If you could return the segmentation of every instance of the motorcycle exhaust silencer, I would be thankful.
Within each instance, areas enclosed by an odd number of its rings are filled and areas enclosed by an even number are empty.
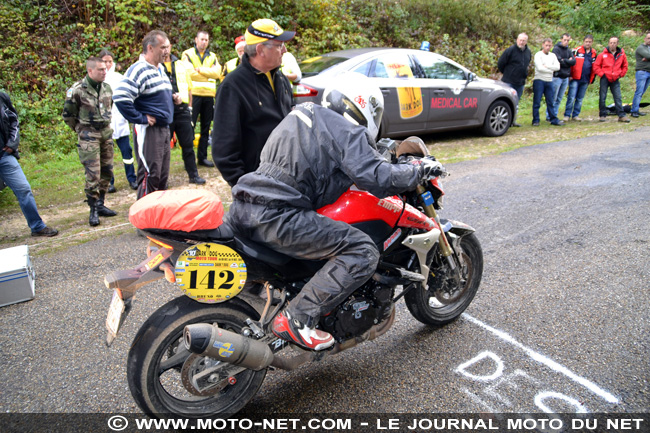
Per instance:
[[[258,341],[230,331],[219,328],[216,324],[199,323],[186,326],[184,330],[184,342],[187,349],[192,352],[203,356],[207,356],[220,361],[244,367],[253,370],[258,371],[268,367],[273,362],[274,356],[268,345]]]

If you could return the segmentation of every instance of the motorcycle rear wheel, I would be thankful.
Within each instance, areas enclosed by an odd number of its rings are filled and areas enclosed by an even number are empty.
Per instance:
[[[443,303],[439,300],[444,293],[440,292],[444,285],[441,281],[435,279],[443,277],[430,275],[428,282],[429,290],[425,290],[423,286],[412,289],[405,296],[405,302],[412,315],[419,321],[430,326],[439,327],[447,324],[457,319],[470,304],[477,292],[481,281],[483,266],[483,257],[480,243],[474,234],[470,234],[463,237],[460,241],[461,253],[465,263],[461,270],[463,281],[463,288],[452,287],[455,290],[460,288],[460,292],[454,293],[453,300],[448,303]]]
[[[136,402],[147,415],[154,417],[171,416],[189,418],[220,417],[224,418],[237,412],[252,399],[260,387],[266,375],[266,369],[258,371],[244,370],[223,381],[224,385],[223,389],[213,391],[210,395],[203,396],[190,393],[183,384],[182,373],[184,363],[192,354],[184,349],[182,339],[185,326],[194,323],[217,323],[219,327],[234,332],[240,332],[245,326],[246,317],[257,318],[239,306],[230,303],[220,304],[203,304],[184,296],[169,302],[157,310],[142,326],[135,337],[128,355],[127,374],[129,387]]]

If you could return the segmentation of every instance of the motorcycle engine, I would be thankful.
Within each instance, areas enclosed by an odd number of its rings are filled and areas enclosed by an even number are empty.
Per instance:
[[[361,335],[375,325],[386,319],[390,314],[394,289],[384,286],[376,282],[372,281],[357,290],[345,301],[341,304],[330,314],[321,318],[320,327],[332,335],[339,342]]]

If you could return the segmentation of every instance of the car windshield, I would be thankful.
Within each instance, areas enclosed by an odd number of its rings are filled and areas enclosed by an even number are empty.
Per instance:
[[[299,63],[300,69],[302,73],[303,77],[307,77],[316,75],[329,68],[348,59],[343,57],[317,56],[305,60]]]

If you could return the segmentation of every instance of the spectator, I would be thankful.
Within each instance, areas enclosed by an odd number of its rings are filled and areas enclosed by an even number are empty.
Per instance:
[[[293,39],[295,32],[285,31],[270,19],[261,19],[252,23],[245,32],[246,47],[240,66],[226,76],[217,93],[212,141],[213,158],[224,179],[233,187],[244,173],[253,172],[258,167],[262,148],[271,132],[291,110],[292,102],[291,86],[287,78],[279,71],[282,61],[282,55],[286,50],[283,42]]]
[[[170,136],[174,137],[174,132],[181,147],[184,165],[189,177],[189,182],[200,185],[205,184],[206,180],[200,177],[197,168],[193,144],[194,136],[194,131],[192,123],[192,117],[190,108],[192,96],[191,92],[192,86],[192,81],[190,77],[190,69],[185,61],[180,60],[169,52],[164,60],[165,70],[172,86],[173,95],[180,95],[180,103],[175,103],[174,108],[173,122],[170,125]]]
[[[595,74],[600,77],[599,108],[601,122],[607,121],[606,117],[608,112],[606,104],[607,90],[611,89],[619,122],[624,122],[629,123],[630,119],[626,116],[622,104],[622,100],[620,86],[620,79],[626,75],[628,68],[628,64],[625,52],[622,48],[618,47],[618,37],[613,36],[609,40],[608,45],[601,54],[598,55],[594,65]]]
[[[576,63],[571,69],[571,79],[568,92],[564,115],[564,120],[583,121],[579,116],[582,104],[587,88],[594,81],[595,73],[593,66],[597,56],[596,50],[592,49],[593,35],[588,35],[584,38],[583,45],[575,49],[575,55]]]
[[[644,116],[647,113],[640,112],[640,103],[644,94],[650,85],[650,31],[645,36],[643,44],[639,45],[635,52],[636,64],[636,71],[635,75],[636,87],[631,110],[631,116],[636,118],[640,116]]]
[[[5,93],[0,91],[0,179],[11,189],[18,200],[21,210],[31,230],[31,235],[37,237],[51,237],[58,234],[58,230],[48,227],[40,217],[30,185],[18,161],[19,157],[18,149],[20,140],[19,131],[19,122],[17,112],[13,105],[9,96]]]
[[[143,38],[143,53],[138,61],[131,66],[116,89],[113,98],[120,112],[129,122],[134,124],[135,136],[135,150],[138,163],[137,179],[138,185],[137,199],[154,191],[167,189],[170,159],[170,140],[169,125],[173,120],[173,103],[181,100],[180,95],[172,96],[172,87],[162,64],[165,57],[170,53],[170,43],[166,33],[154,29]]]
[[[554,104],[553,83],[552,81],[554,72],[560,69],[560,65],[555,54],[551,53],[552,41],[549,37],[543,40],[542,50],[536,53],[534,57],[535,73],[533,83],[533,119],[532,126],[539,126],[539,111],[541,104],[542,94],[545,98],[548,109],[551,116],[550,120],[552,125],[558,126],[562,126],[563,122],[558,119],[553,113],[555,112],[553,105]]]
[[[192,121],[195,127],[199,118],[201,123],[200,136],[197,153],[198,164],[208,167],[214,167],[214,163],[208,159],[208,140],[210,132],[210,127],[214,114],[215,97],[218,79],[222,79],[222,69],[215,54],[208,49],[209,41],[209,35],[206,31],[200,30],[195,38],[195,46],[183,52],[182,59],[190,63],[194,69],[191,74],[193,91],[192,92]]]
[[[553,52],[556,56],[560,65],[560,69],[553,74],[554,103],[553,105],[555,112],[553,113],[554,117],[557,117],[559,112],[561,102],[565,92],[569,84],[571,73],[571,69],[576,63],[575,57],[568,45],[571,39],[569,34],[565,33],[553,49]],[[549,108],[547,104],[547,120],[550,120],[549,112]],[[567,121],[570,119],[566,118],[563,120]]]
[[[498,69],[503,75],[501,80],[509,85],[516,90],[519,102],[522,97],[529,66],[531,59],[531,52],[527,46],[528,36],[524,33],[518,34],[518,36],[515,44],[505,50],[500,57],[498,61]],[[513,120],[513,126],[520,127],[520,124]]]
[[[134,164],[134,159],[130,141],[130,136],[129,124],[119,111],[114,103],[111,112],[111,127],[113,131],[112,137],[120,150],[122,157],[126,177],[131,189],[136,190],[137,186]],[[106,81],[112,89],[116,88],[119,83],[122,79],[123,75],[116,71],[116,65],[114,62],[114,55],[108,49],[103,49],[98,56],[105,62],[107,70]],[[113,186],[114,176],[111,180],[111,186]],[[108,193],[114,192],[109,187]]]
[[[90,57],[86,63],[87,74],[84,79],[75,83],[67,92],[62,116],[66,124],[78,134],[78,151],[80,160],[85,170],[85,192],[90,209],[89,220],[90,227],[100,225],[99,216],[111,217],[118,214],[104,205],[105,196],[113,176],[113,147],[111,123],[112,95],[111,86],[104,82],[107,74],[106,64],[99,57]]]
[[[224,68],[224,77],[229,73],[233,71],[240,64],[246,45],[245,38],[243,35],[237,37],[234,42],[237,55],[237,57],[229,60],[226,64]]]

